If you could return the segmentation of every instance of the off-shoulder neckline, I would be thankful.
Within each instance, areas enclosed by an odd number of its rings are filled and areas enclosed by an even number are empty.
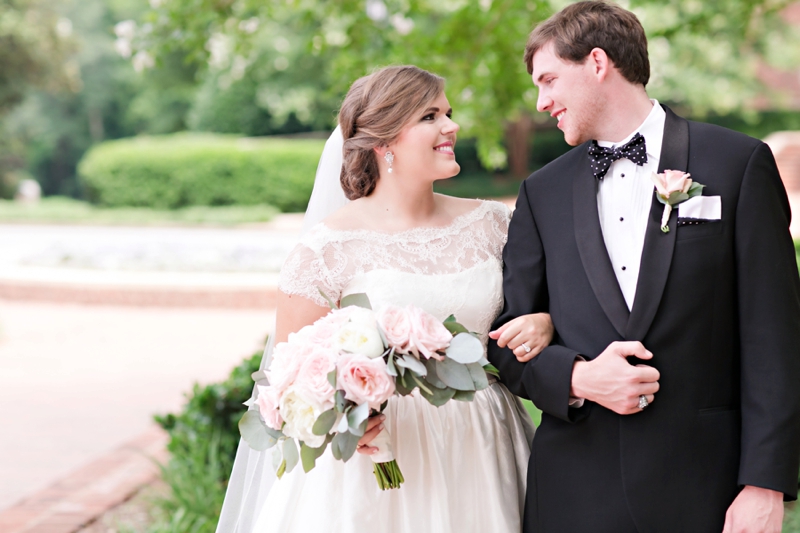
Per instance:
[[[481,200],[478,206],[464,213],[453,218],[452,222],[442,226],[419,226],[396,232],[383,232],[365,228],[345,230],[331,228],[323,222],[316,224],[309,232],[308,236],[323,234],[328,237],[337,236],[337,240],[346,240],[353,238],[377,237],[382,238],[407,238],[419,235],[429,236],[438,233],[449,233],[460,230],[471,223],[481,218],[486,210],[501,208],[511,211],[505,204],[492,200]]]

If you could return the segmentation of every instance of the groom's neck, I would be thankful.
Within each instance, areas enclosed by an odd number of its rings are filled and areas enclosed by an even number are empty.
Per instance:
[[[643,86],[624,82],[618,84],[609,91],[603,109],[602,118],[599,122],[595,140],[617,143],[628,137],[640,127],[652,110],[653,105]]]

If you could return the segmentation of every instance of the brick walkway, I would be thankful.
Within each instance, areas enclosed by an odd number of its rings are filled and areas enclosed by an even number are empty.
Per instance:
[[[73,533],[94,520],[102,513],[124,502],[135,492],[157,479],[158,471],[154,461],[162,462],[167,458],[164,449],[167,437],[159,428],[152,428],[133,440],[72,472],[67,476],[0,513],[0,530],[4,533]]]

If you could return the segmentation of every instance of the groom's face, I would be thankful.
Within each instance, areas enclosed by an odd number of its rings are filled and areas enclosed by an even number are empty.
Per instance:
[[[537,106],[538,111],[548,113],[558,120],[558,127],[564,134],[567,144],[574,146],[595,138],[598,123],[601,119],[602,101],[598,79],[594,74],[591,61],[576,63],[564,60],[556,55],[553,44],[549,43],[534,53],[532,78],[539,91]]]

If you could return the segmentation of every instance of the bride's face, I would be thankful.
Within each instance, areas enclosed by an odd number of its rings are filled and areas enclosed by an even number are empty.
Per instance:
[[[442,93],[424,109],[418,110],[389,149],[394,153],[393,170],[398,176],[409,177],[421,177],[431,181],[449,178],[459,173],[460,167],[455,159],[454,148],[459,125],[451,119],[452,110],[444,93]]]

